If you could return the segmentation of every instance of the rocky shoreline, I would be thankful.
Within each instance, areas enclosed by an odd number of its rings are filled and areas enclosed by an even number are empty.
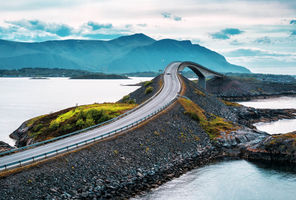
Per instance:
[[[58,157],[28,168],[18,173],[0,174],[0,188],[1,194],[0,199],[126,199],[158,186],[192,169],[223,158],[243,158],[253,160],[265,160],[295,163],[296,159],[296,149],[294,145],[296,132],[282,137],[275,137],[255,129],[251,124],[263,120],[273,120],[285,118],[295,118],[295,110],[291,109],[275,110],[259,110],[236,105],[228,106],[213,95],[207,94],[190,81],[183,78],[185,87],[184,96],[192,101],[210,121],[215,116],[226,121],[230,121],[236,129],[232,131],[221,131],[213,140],[207,131],[203,129],[200,120],[193,115],[188,115],[184,106],[178,101],[166,111],[137,128],[107,140],[93,144],[81,150]],[[144,87],[130,94],[130,98],[138,98],[137,102],[143,101],[148,97],[143,97]],[[153,86],[157,87],[158,81],[154,81]],[[282,148],[283,144],[289,148]],[[27,191],[35,191],[30,193]]]
[[[2,141],[0,141],[0,152],[8,151],[13,149],[15,147],[13,147],[6,143]]]
[[[296,85],[294,81],[294,83],[272,82],[249,79],[235,78],[226,77],[222,78],[214,78],[208,81],[207,82],[207,89],[209,92],[222,99],[230,101],[248,101],[254,99],[258,99],[273,98],[283,96],[296,96]]]

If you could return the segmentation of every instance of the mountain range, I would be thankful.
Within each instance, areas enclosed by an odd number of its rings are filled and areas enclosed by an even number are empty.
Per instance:
[[[249,73],[250,71],[244,67],[231,64],[221,55],[197,44],[193,44],[188,40],[180,41],[169,39],[155,40],[143,34],[139,33],[133,35],[120,37],[109,41],[97,40],[59,40],[31,43],[0,40],[0,69],[6,69],[35,68],[53,68],[76,69],[87,70],[108,73],[127,73],[132,72],[155,71],[162,70],[170,62],[178,60],[183,61],[187,60],[192,61],[219,72],[236,72]]]

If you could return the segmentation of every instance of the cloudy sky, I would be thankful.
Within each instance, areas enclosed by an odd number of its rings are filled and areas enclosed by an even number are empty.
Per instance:
[[[37,42],[56,39],[111,39],[123,35],[127,35],[140,32],[156,39],[171,38],[181,40],[189,39],[193,42],[209,48],[222,54],[232,63],[245,66],[254,72],[296,74],[296,0],[181,0],[102,0],[10,0],[0,2],[0,38],[14,41]]]

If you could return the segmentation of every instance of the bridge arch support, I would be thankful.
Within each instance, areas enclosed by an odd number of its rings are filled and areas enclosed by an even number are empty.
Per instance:
[[[209,69],[199,64],[193,62],[187,61],[183,62],[181,62],[178,68],[178,71],[182,71],[187,67],[191,69],[198,77],[198,84],[200,88],[206,89],[206,77],[210,76],[223,77],[224,75],[222,74]]]

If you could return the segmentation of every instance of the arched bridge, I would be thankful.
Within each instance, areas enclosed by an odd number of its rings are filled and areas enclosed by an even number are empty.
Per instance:
[[[209,76],[223,77],[224,75],[217,72],[211,70],[199,64],[193,62],[187,61],[183,62],[181,62],[178,68],[178,71],[182,71],[186,67],[190,68],[198,77],[198,84],[201,88],[206,89],[206,77]]]

